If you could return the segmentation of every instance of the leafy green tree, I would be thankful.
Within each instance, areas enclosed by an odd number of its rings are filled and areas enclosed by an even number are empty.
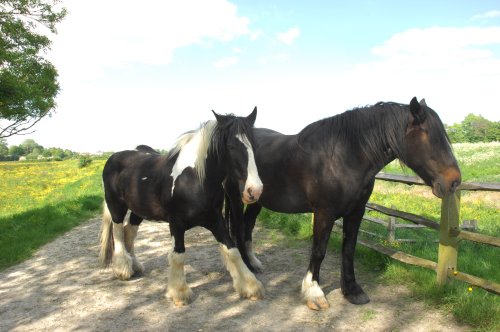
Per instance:
[[[462,123],[463,130],[465,138],[467,142],[487,142],[488,133],[491,122],[479,115],[470,114],[465,117]]]
[[[14,145],[9,147],[9,155],[13,157],[16,160],[21,156],[25,155],[23,147],[21,146]]]
[[[40,154],[43,150],[44,148],[33,140],[34,139],[27,139],[23,141],[20,146],[23,148],[24,155],[28,155],[36,151]]]
[[[445,125],[445,128],[452,143],[457,143],[466,142],[465,137],[463,131],[462,125],[459,123],[458,124],[454,124],[450,126]]]
[[[2,138],[0,138],[0,160],[5,160],[9,154],[9,151],[6,139]]]
[[[52,112],[56,105],[54,100],[59,90],[57,79],[57,70],[44,56],[46,51],[50,48],[51,40],[45,35],[40,32],[44,30],[51,33],[56,33],[56,24],[62,20],[66,14],[65,8],[58,9],[59,0],[0,0],[0,138],[12,136],[29,130],[44,117]]]

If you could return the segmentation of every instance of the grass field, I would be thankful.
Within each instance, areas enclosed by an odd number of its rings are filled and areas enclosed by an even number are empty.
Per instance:
[[[13,265],[29,257],[36,249],[85,220],[100,213],[102,201],[101,173],[104,160],[95,160],[88,166],[81,168],[77,159],[59,162],[0,162],[0,224],[2,228],[0,235],[0,270]],[[424,299],[437,309],[453,313],[461,321],[479,330],[490,331],[500,331],[500,297],[475,288],[469,293],[467,284],[457,281],[440,288],[435,283],[435,272],[398,263],[369,249],[358,246],[356,253],[356,265],[360,270],[368,269],[380,272],[380,282],[391,284],[406,283],[416,298]],[[431,195],[430,188],[418,186],[413,187],[401,184],[378,181],[370,201],[413,213],[438,221],[440,213],[440,200]],[[458,144],[453,147],[462,171],[463,181],[490,182],[500,182],[500,143],[482,144]],[[480,232],[494,236],[500,237],[500,193],[462,193],[461,219],[478,219]],[[493,281],[500,282],[500,254],[498,249],[462,241],[459,245],[459,270]],[[258,221],[270,231],[275,229],[286,234],[294,245],[310,245],[311,229],[311,214],[289,215],[263,211]],[[407,231],[397,232],[397,238],[413,238],[419,241],[412,244],[392,244],[398,249],[418,256],[437,261],[437,233],[431,230]],[[389,173],[412,174],[410,170],[402,170],[398,163],[394,161],[384,171]],[[340,247],[341,235],[332,233],[329,250],[338,251]],[[364,221],[362,229],[385,234],[385,230]]]
[[[13,265],[29,257],[36,249],[90,217],[98,213],[102,204],[102,193],[100,176],[104,161],[96,160],[86,167],[80,168],[78,159],[54,162],[0,162],[0,224],[2,228],[0,235],[0,270]]]

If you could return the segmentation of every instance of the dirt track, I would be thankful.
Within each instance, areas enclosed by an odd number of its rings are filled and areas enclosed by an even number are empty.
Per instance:
[[[213,331],[218,330],[237,331],[323,331],[327,330],[348,331],[465,331],[469,328],[457,324],[453,319],[409,298],[409,291],[402,286],[388,287],[376,282],[373,275],[358,272],[358,279],[371,298],[371,302],[363,306],[352,305],[341,297],[339,286],[339,256],[329,251],[322,266],[322,287],[331,305],[330,309],[319,312],[310,311],[300,300],[299,287],[307,266],[309,245],[299,248],[287,248],[282,244],[269,244],[263,230],[257,230],[256,251],[266,270],[257,276],[263,283],[267,292],[264,301],[241,300],[232,287],[231,279],[222,264],[217,244],[211,234],[200,228],[188,231],[186,238],[187,253],[186,278],[195,295],[194,301],[188,306],[176,308],[170,300],[165,299],[166,284],[167,252],[172,248],[167,225],[145,222],[141,226],[136,244],[136,254],[145,267],[144,275],[128,281],[114,279],[110,270],[101,270],[97,267],[99,219],[93,219],[76,228],[38,251],[32,259],[0,273],[0,331],[193,331]]]

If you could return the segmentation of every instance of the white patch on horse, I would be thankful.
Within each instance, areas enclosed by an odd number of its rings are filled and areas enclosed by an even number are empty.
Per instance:
[[[217,121],[207,121],[198,131],[185,134],[179,138],[170,153],[174,154],[178,152],[178,156],[171,173],[173,179],[171,193],[172,197],[173,195],[176,180],[186,168],[190,167],[194,169],[200,181],[203,181],[205,177],[205,162],[208,154],[208,150],[212,135],[217,124]]]
[[[258,174],[258,170],[256,165],[254,153],[251,144],[246,136],[241,134],[236,134],[236,138],[242,142],[246,148],[248,154],[247,177],[244,190],[246,193],[248,188],[252,188],[252,192],[258,193],[259,196],[262,191],[263,185],[260,178]]]
[[[144,177],[140,179],[143,180],[143,181],[149,179],[147,177]]]
[[[190,167],[194,169],[197,157],[198,157],[198,147],[201,143],[202,137],[201,135],[194,135],[191,140],[184,145],[180,151],[176,161],[173,167],[171,175],[173,179],[172,184],[171,195],[173,196],[175,186],[175,182],[177,178],[186,168]]]

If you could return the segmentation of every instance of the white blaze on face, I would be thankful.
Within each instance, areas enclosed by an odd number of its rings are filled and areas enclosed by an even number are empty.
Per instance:
[[[247,177],[243,194],[244,199],[249,202],[252,202],[259,199],[261,192],[262,194],[263,185],[259,177],[254,155],[252,147],[248,139],[245,135],[237,134],[236,138],[242,142],[246,148],[248,154]],[[250,188],[251,195],[248,193]],[[253,195],[253,199],[249,198]]]
[[[171,175],[173,179],[171,193],[172,197],[173,195],[176,178],[188,167],[194,168],[198,155],[198,148],[202,141],[202,135],[194,135],[190,141],[184,145],[180,151],[176,161],[173,167]]]

